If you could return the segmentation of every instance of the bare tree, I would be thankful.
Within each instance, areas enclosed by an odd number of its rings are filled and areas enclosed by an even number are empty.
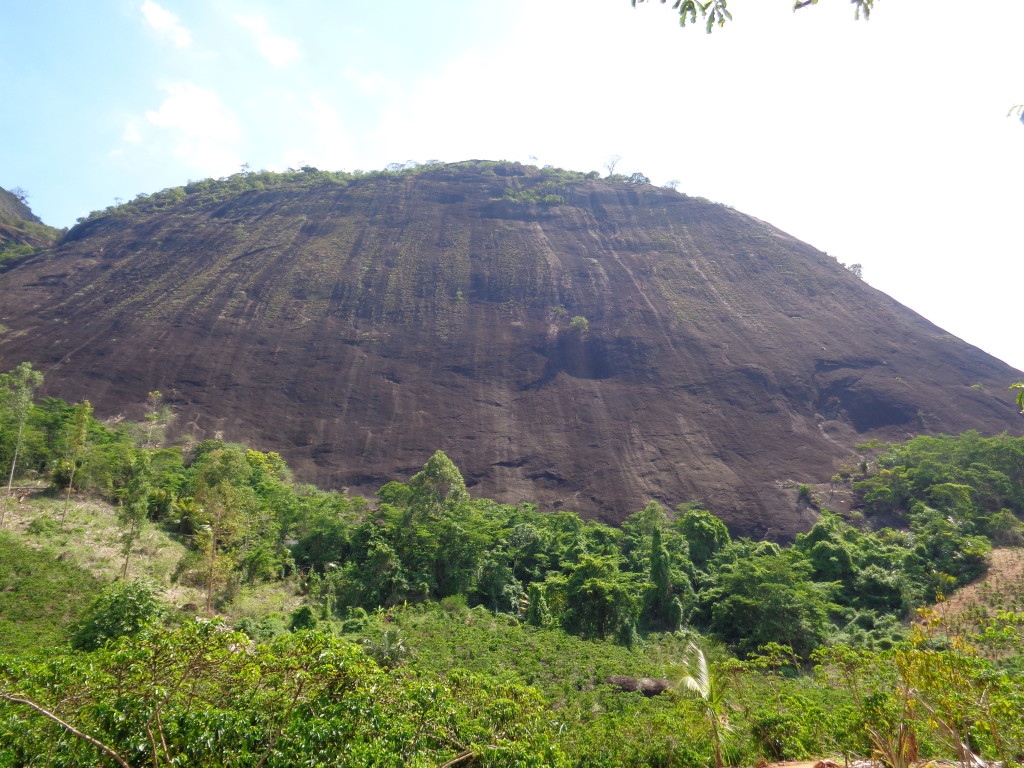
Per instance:
[[[608,157],[603,165],[607,169],[609,177],[615,174],[615,169],[622,158],[620,155],[612,155]]]

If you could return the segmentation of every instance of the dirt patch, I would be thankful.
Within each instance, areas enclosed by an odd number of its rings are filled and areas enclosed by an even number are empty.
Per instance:
[[[946,600],[933,607],[945,621],[951,625],[970,623],[994,615],[995,610],[1024,610],[1024,547],[993,549],[989,568],[986,575],[957,591]]]

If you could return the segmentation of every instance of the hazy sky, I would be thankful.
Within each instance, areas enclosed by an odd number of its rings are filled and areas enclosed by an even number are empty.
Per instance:
[[[1024,207],[1024,126],[1006,113],[1024,99],[1020,46],[1024,9],[1022,0],[879,0],[870,22],[855,22],[849,2],[832,0],[793,14],[790,0],[730,0],[735,22],[707,36],[700,27],[680,29],[670,5],[651,2],[632,10],[629,0],[287,0],[0,0],[0,80],[5,86],[0,127],[0,186],[26,188],[33,208],[47,223],[66,227],[88,211],[193,179],[231,174],[247,163],[257,170],[313,165],[324,169],[370,169],[408,160],[508,159],[589,171],[620,154],[619,172],[642,171],[658,184],[677,178],[680,191],[717,200],[759,217],[848,263],[861,262],[866,280],[947,330],[1024,369],[1017,281],[1023,265],[1019,227]]]

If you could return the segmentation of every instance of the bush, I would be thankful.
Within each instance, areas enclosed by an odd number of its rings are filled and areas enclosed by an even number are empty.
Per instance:
[[[582,316],[574,316],[570,322],[569,329],[580,334],[586,334],[589,330],[589,322],[587,318]]]
[[[285,618],[280,612],[271,612],[259,619],[247,617],[238,622],[235,628],[239,631],[243,632],[251,639],[257,642],[268,642],[287,633],[288,629],[285,622]]]
[[[809,757],[809,749],[803,738],[803,726],[799,719],[792,714],[769,709],[759,709],[751,714],[751,734],[758,748],[764,756],[774,761],[782,761],[799,759]]]
[[[164,606],[157,597],[158,588],[144,581],[121,581],[107,586],[89,608],[83,620],[77,625],[70,640],[72,648],[77,650],[92,651],[102,647],[107,641],[126,636],[132,636],[162,617],[165,611]]]
[[[313,610],[309,605],[300,607],[291,613],[288,626],[289,631],[294,632],[302,630],[307,630],[314,629],[318,622]]]
[[[30,535],[44,537],[48,537],[58,532],[60,528],[59,521],[48,517],[39,517],[32,520],[28,525],[26,530]]]

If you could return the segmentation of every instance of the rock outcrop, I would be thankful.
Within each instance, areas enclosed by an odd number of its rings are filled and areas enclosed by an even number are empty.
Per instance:
[[[46,252],[8,263],[0,278],[0,352],[7,366],[29,359],[47,374],[47,393],[71,400],[90,398],[99,416],[131,415],[158,388],[180,414],[178,426],[198,438],[216,436],[282,452],[300,479],[370,495],[389,480],[406,480],[439,448],[460,466],[474,495],[574,510],[615,523],[655,499],[671,506],[699,498],[739,533],[782,539],[809,525],[814,512],[797,502],[795,484],[827,480],[861,442],[976,429],[989,434],[1017,428],[1020,417],[1006,388],[1023,374],[935,326],[858,278],[827,255],[740,211],[668,190],[510,164],[470,163],[435,167],[418,173],[322,179],[312,170],[281,183],[237,190],[228,182],[169,193],[86,221]]]

